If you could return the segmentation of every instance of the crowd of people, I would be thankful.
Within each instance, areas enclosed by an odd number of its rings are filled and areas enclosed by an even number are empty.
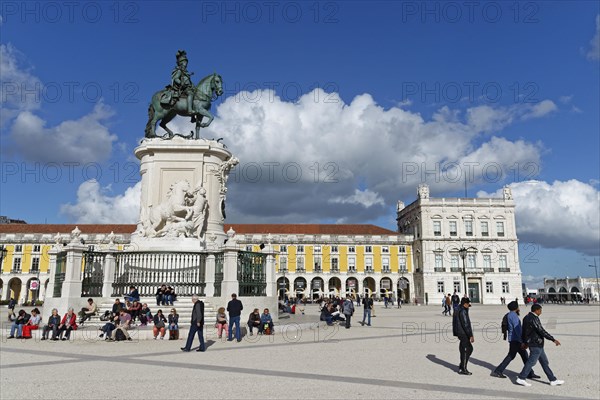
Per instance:
[[[508,354],[491,374],[495,378],[506,378],[503,372],[511,361],[519,354],[524,365],[515,383],[524,386],[532,386],[527,380],[539,378],[532,368],[539,362],[552,386],[562,385],[564,381],[558,380],[550,368],[544,349],[545,340],[552,341],[557,347],[561,343],[544,329],[539,318],[542,313],[542,305],[533,302],[530,313],[521,322],[518,298],[508,304],[508,312],[502,320],[502,330],[509,345]],[[179,336],[179,315],[173,306],[166,317],[160,308],[153,315],[146,303],[141,304],[137,290],[132,286],[123,303],[117,298],[111,308],[100,317],[105,323],[100,329],[100,338],[110,341],[131,340],[128,331],[139,322],[143,326],[151,322],[154,339],[164,339],[168,330],[170,340],[177,340]],[[460,363],[457,372],[462,375],[473,375],[467,368],[473,350],[474,336],[469,313],[471,303],[470,299],[455,292],[452,296],[448,294],[442,299],[443,315],[453,316],[452,330],[459,341]],[[97,306],[91,297],[79,313],[79,325],[77,315],[72,307],[61,317],[57,309],[53,309],[46,323],[42,328],[42,340],[69,340],[71,333],[98,311]],[[240,319],[244,306],[234,292],[226,307],[220,307],[217,312],[215,326],[219,340],[225,332],[228,341],[242,341]],[[343,323],[348,330],[351,326],[351,320],[355,310],[354,302],[358,299],[349,295],[344,299],[339,297],[323,298],[320,302],[320,320],[331,326],[336,322]],[[31,332],[40,328],[42,322],[39,309],[34,308],[29,315],[24,309],[15,314],[13,307],[9,312],[9,318],[12,322],[8,339],[19,338],[27,339],[32,337]],[[206,348],[203,334],[205,325],[204,304],[195,294],[192,298],[193,306],[188,337],[182,351],[187,352],[191,351],[194,338],[198,336],[200,344],[196,351],[204,352]],[[268,307],[261,312],[255,307],[248,317],[247,326],[248,334],[274,335],[274,323]],[[373,298],[365,295],[360,303],[363,307],[362,325],[371,326],[371,318],[373,311]],[[171,305],[175,301],[174,292],[164,285],[157,290],[157,304]]]

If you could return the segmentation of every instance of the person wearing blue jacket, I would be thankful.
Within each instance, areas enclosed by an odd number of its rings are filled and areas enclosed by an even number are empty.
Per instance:
[[[269,309],[265,308],[263,314],[261,314],[260,319],[261,322],[259,326],[259,334],[263,334],[265,329],[264,328],[266,324],[269,328],[269,330],[273,335],[273,322],[272,317],[269,312]]]
[[[519,315],[520,311],[519,306],[517,301],[513,301],[508,304],[509,313],[507,315],[508,327],[506,340],[509,340],[509,351],[507,355],[491,374],[491,376],[501,378],[506,378],[503,372],[508,365],[515,357],[517,353],[521,356],[523,362],[525,365],[529,357],[527,351],[523,345],[522,340],[522,327]],[[537,375],[532,370],[527,377],[530,379],[541,377]]]

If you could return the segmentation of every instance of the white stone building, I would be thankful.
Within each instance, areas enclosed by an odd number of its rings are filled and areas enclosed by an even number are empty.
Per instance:
[[[538,290],[538,295],[542,297],[545,301],[552,302],[565,302],[574,300],[577,301],[584,299],[588,299],[592,301],[598,301],[600,295],[599,291],[600,283],[596,278],[586,278],[578,277],[572,278],[566,277],[564,278],[548,278],[544,279],[544,288]]]
[[[468,295],[473,302],[488,304],[500,304],[502,296],[509,300],[521,297],[521,271],[519,266],[518,247],[515,223],[515,207],[510,188],[504,188],[503,198],[430,198],[428,185],[419,185],[417,200],[407,206],[399,201],[397,209],[397,221],[399,233],[414,235],[413,249],[414,269],[414,278],[417,297],[430,304],[441,303],[443,295],[456,291],[462,295],[465,290],[465,278],[468,286]]]

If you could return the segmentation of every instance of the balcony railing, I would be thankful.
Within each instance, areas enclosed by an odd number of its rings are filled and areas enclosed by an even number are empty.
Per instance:
[[[462,272],[462,268],[456,267],[451,267],[450,270],[450,272]]]
[[[434,270],[434,272],[446,272],[446,268],[442,267],[435,267]]]
[[[330,272],[333,273],[339,273],[339,267],[335,267],[337,268],[331,268]]]
[[[382,271],[382,273],[389,273],[391,272],[390,268],[383,268]]]
[[[493,273],[494,271],[494,269],[492,268],[485,268],[483,269],[484,273]]]
[[[510,268],[499,268],[498,271],[501,272],[510,272]]]
[[[19,268],[20,269],[17,269],[14,268],[10,270],[10,273],[15,274],[21,274],[22,272],[23,271]]]

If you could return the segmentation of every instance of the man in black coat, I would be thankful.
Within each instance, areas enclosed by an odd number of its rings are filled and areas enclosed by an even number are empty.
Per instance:
[[[467,366],[470,357],[473,351],[472,343],[474,342],[474,338],[471,324],[468,312],[471,304],[470,299],[466,297],[463,297],[457,311],[454,313],[453,320],[453,335],[459,338],[460,364],[458,373],[464,375],[472,375],[472,373],[468,371]]]
[[[545,339],[553,342],[557,347],[562,344],[546,331],[540,322],[539,317],[542,313],[542,306],[538,304],[534,304],[531,308],[531,312],[523,319],[523,326],[522,335],[523,343],[529,347],[530,351],[530,355],[523,369],[517,378],[516,383],[527,387],[532,386],[526,380],[535,364],[539,361],[552,386],[562,385],[565,382],[557,379],[553,373],[549,366],[549,362],[544,350],[544,345]]]
[[[192,295],[193,308],[191,318],[191,323],[186,345],[185,347],[181,348],[182,351],[187,352],[191,351],[191,347],[196,333],[198,334],[200,345],[197,351],[204,352],[206,348],[203,336],[204,316],[204,304],[197,295]]]

